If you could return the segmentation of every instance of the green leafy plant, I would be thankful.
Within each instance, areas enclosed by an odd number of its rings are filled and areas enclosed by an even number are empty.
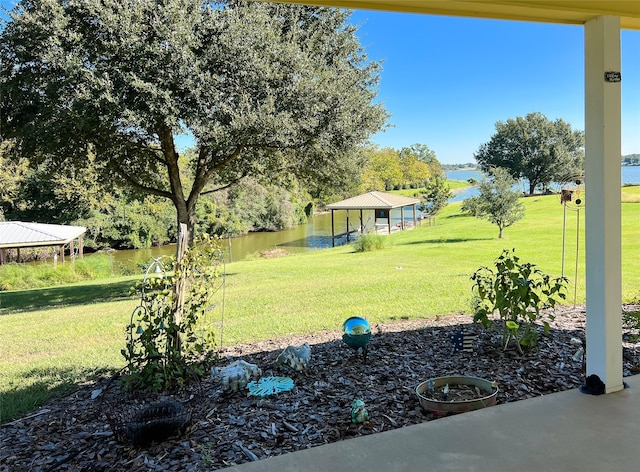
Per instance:
[[[141,303],[134,311],[127,329],[129,334],[126,348],[120,351],[127,362],[124,379],[126,387],[157,391],[178,388],[184,385],[190,377],[201,377],[215,360],[213,333],[203,323],[204,314],[213,305],[213,297],[219,287],[220,270],[223,257],[218,240],[205,235],[201,240],[188,249],[180,263],[172,259],[165,265],[157,258],[150,267],[144,279],[132,288],[132,293],[140,293]]]
[[[381,249],[384,247],[384,241],[383,236],[377,234],[371,233],[367,233],[362,235],[354,242],[354,248],[355,252],[366,252]]]
[[[486,328],[491,325],[490,316],[496,312],[503,324],[503,346],[505,350],[513,338],[519,352],[523,353],[523,348],[531,348],[537,344],[538,334],[537,321],[541,321],[546,335],[550,328],[547,320],[542,318],[541,310],[554,307],[557,303],[566,298],[567,279],[563,277],[554,278],[544,273],[533,264],[520,262],[519,258],[514,254],[515,250],[504,250],[495,262],[495,268],[481,267],[472,275],[474,298],[474,322],[480,323]],[[551,321],[555,318],[551,312],[545,315]]]

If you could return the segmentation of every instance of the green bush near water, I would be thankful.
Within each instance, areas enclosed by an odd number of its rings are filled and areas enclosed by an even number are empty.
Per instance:
[[[377,250],[384,248],[385,244],[384,236],[372,233],[368,233],[360,235],[353,245],[355,252],[367,252]]]

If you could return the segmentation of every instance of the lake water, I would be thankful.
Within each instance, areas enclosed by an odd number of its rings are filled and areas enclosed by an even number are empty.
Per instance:
[[[306,223],[293,228],[275,232],[265,232],[251,233],[237,237],[226,239],[224,245],[226,251],[227,263],[242,260],[253,254],[277,248],[285,250],[290,253],[301,253],[331,247],[331,213],[325,213],[313,217]],[[173,256],[175,252],[175,245],[145,249],[116,251],[113,256],[115,265],[122,264],[132,269],[148,263],[152,258],[165,255]],[[640,183],[640,166],[623,166],[621,173],[621,183]],[[480,172],[467,170],[446,172],[449,180],[455,180],[466,181],[471,178],[479,180],[483,177]],[[335,212],[335,234],[346,232],[345,212]],[[455,195],[450,201],[454,202],[463,200],[478,193],[474,186]],[[349,226],[352,230],[359,226],[359,212],[351,210]],[[373,225],[373,213],[364,211],[363,220],[367,229]],[[412,213],[408,208],[405,212],[405,219],[412,219]],[[393,223],[399,221],[399,213],[391,215]],[[347,239],[341,238],[335,244],[344,244]]]
[[[621,166],[621,184],[636,184],[640,185],[640,166]],[[481,172],[473,170],[460,170],[458,171],[450,171],[446,173],[449,180],[467,181],[472,178],[478,181],[482,179],[483,174]],[[472,196],[478,195],[478,191],[476,187],[471,187],[455,195],[450,201],[453,202],[461,201]],[[517,188],[524,192],[528,191],[528,187],[526,183],[516,184],[516,188]]]
[[[310,218],[308,222],[289,229],[273,232],[262,232],[250,233],[237,237],[225,239],[222,244],[226,254],[226,262],[232,262],[242,260],[253,254],[274,249],[283,249],[289,253],[299,253],[332,247],[331,228],[331,213],[323,213]],[[175,255],[175,244],[166,246],[141,249],[116,251],[112,255],[115,267],[122,265],[128,268],[133,269],[146,265],[154,257]],[[347,226],[346,217],[346,212],[338,211],[334,213],[335,234],[345,233]],[[360,216],[358,211],[349,211],[349,227],[352,231],[360,227]],[[366,230],[373,228],[374,214],[372,210],[364,210],[363,215],[363,221]],[[392,226],[400,221],[400,209],[394,209],[391,214]],[[404,211],[404,220],[413,220],[413,214],[411,207],[406,207]],[[346,243],[346,237],[336,238],[335,246]],[[356,235],[350,235],[352,240]]]

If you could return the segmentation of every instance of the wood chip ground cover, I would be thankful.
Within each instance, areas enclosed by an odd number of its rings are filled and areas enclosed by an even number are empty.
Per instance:
[[[578,387],[584,383],[582,360],[572,359],[578,347],[571,342],[572,338],[584,339],[585,314],[583,308],[558,310],[550,335],[540,337],[538,351],[520,355],[514,350],[502,351],[497,331],[484,331],[473,325],[469,314],[430,319],[393,322],[374,326],[366,365],[358,353],[344,344],[339,330],[233,347],[223,352],[220,364],[224,366],[238,358],[261,366],[264,375],[289,376],[296,382],[293,390],[262,398],[251,397],[246,389],[233,393],[223,392],[219,384],[208,378],[175,396],[133,396],[122,393],[116,382],[105,379],[81,387],[71,395],[55,400],[22,418],[0,426],[0,471],[193,471],[216,470],[233,465],[369,434],[373,434],[427,421],[438,420],[436,416],[421,409],[415,391],[416,386],[429,378],[452,375],[469,375],[497,381],[500,389],[497,403],[515,401]],[[174,398],[181,401],[189,411],[191,420],[188,429],[182,436],[145,447],[135,447],[117,440],[108,417],[128,418],[145,404]],[[287,345],[299,345],[306,342],[311,345],[312,355],[308,371],[296,373],[273,367],[276,357]],[[473,352],[454,352],[451,336],[464,327],[477,334]],[[638,373],[638,357],[635,344],[623,342],[625,375]],[[361,424],[352,424],[350,414],[351,403],[357,398],[364,400],[370,420]],[[104,390],[99,397],[91,398],[97,389]]]

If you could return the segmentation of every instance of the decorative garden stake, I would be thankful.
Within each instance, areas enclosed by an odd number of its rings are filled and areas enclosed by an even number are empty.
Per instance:
[[[352,348],[357,350],[362,349],[364,362],[366,363],[367,355],[367,347],[371,338],[371,331],[369,323],[364,318],[358,317],[350,317],[342,324],[342,338],[345,343]]]
[[[296,347],[289,346],[283,350],[281,354],[276,358],[275,366],[278,367],[282,365],[286,365],[296,371],[302,371],[306,370],[311,356],[311,351],[308,342]]]
[[[463,343],[464,335],[462,330],[450,336],[450,338],[453,344],[453,352],[456,352],[463,349]]]
[[[243,360],[238,360],[221,369],[213,366],[211,370],[213,380],[221,381],[223,390],[230,390],[235,392],[247,385],[252,377],[257,378],[262,375],[262,371],[257,365],[249,363]]]
[[[477,336],[469,332],[465,327],[458,332],[450,336],[450,338],[453,343],[453,352],[461,351],[468,352],[473,352],[473,343]]]
[[[562,250],[562,270],[561,274],[564,278],[565,270],[565,252],[567,208],[576,212],[576,241],[575,264],[574,287],[574,309],[576,305],[578,268],[580,233],[580,209],[585,206],[585,187],[583,175],[576,175],[564,180],[562,184],[560,195],[560,202],[563,206],[563,227]]]
[[[369,416],[367,410],[366,410],[364,401],[360,399],[355,399],[352,405],[351,412],[351,418],[352,422],[357,424],[362,423],[369,420]]]

